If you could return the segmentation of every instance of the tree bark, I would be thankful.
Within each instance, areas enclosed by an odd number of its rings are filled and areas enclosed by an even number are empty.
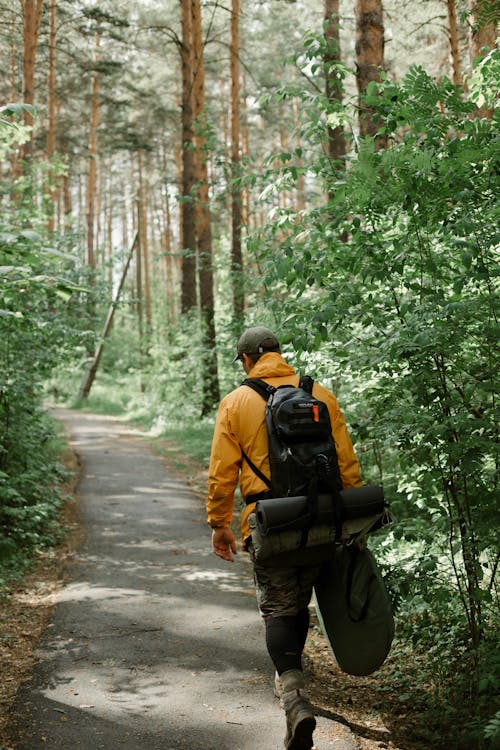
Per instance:
[[[99,76],[96,69],[92,74],[91,95],[91,108],[89,134],[88,149],[88,168],[86,218],[87,232],[87,261],[90,267],[95,270],[97,267],[97,260],[95,252],[95,217],[97,182],[97,160],[98,156],[97,147],[97,131],[99,116]],[[95,38],[94,59],[96,64],[99,58],[100,41],[100,37],[97,32]]]
[[[495,0],[469,0],[469,48],[471,67],[474,65],[474,62],[483,58],[492,50],[496,47],[496,42],[497,30],[499,19],[499,13]],[[478,108],[476,112],[476,117],[486,117],[491,118],[494,111],[484,106]]]
[[[43,4],[43,0],[21,0],[23,16],[23,102],[30,105],[34,105],[34,77],[40,25]],[[31,132],[30,138],[23,146],[21,150],[22,158],[26,160],[31,159],[33,151],[33,132]],[[33,116],[27,112],[24,115],[24,121],[26,125],[33,126]]]
[[[497,26],[499,19],[499,14],[496,8],[494,0],[469,0],[469,20],[470,24],[469,45],[471,65],[478,58],[483,58],[491,50],[495,48],[496,44]]]
[[[367,105],[364,101],[364,96],[369,84],[374,81],[379,81],[384,62],[384,39],[383,10],[381,0],[356,0],[356,75],[359,100],[359,123],[361,136],[376,136],[378,129],[378,124],[374,121],[375,107]],[[386,137],[378,137],[376,144],[377,149],[386,145]]]
[[[239,0],[232,0],[230,39],[231,114],[231,173],[233,181],[238,179],[240,170],[240,102],[239,59]],[[231,191],[232,242],[231,249],[231,272],[233,291],[233,313],[236,326],[240,328],[243,321],[245,300],[242,247],[241,240],[242,206],[241,191],[234,182]]]
[[[97,372],[98,367],[102,356],[105,341],[108,336],[112,326],[115,310],[120,298],[131,260],[133,256],[135,246],[138,242],[137,234],[129,251],[125,265],[123,269],[120,281],[113,300],[109,309],[103,330],[100,343],[83,379],[80,390],[79,397],[83,399],[88,397]]]
[[[299,211],[303,211],[306,206],[306,192],[304,175],[302,170],[304,165],[302,157],[297,157],[297,164],[298,170],[296,194],[296,209]],[[298,99],[295,97],[293,101],[293,105],[294,123],[296,131],[296,149],[299,154],[302,150],[302,144],[300,132],[299,103]]]
[[[202,415],[210,413],[220,400],[218,377],[216,333],[215,329],[213,260],[207,162],[208,156],[206,144],[205,83],[200,0],[192,0],[192,15],[194,86],[193,97],[195,118],[197,133],[195,137],[196,177],[197,194],[196,211],[197,247],[199,263],[199,275],[200,305],[202,322],[203,360],[203,392]]]
[[[9,26],[10,48],[10,60],[9,64],[10,76],[10,95],[9,99],[12,103],[16,102],[18,98],[17,91],[17,66],[16,62],[17,52],[16,36],[15,35],[16,21],[14,12],[12,12],[12,17]],[[19,173],[19,153],[17,149],[12,149],[9,156],[10,164],[10,172],[12,184],[15,181]]]
[[[461,84],[462,78],[459,47],[459,40],[456,9],[456,5],[455,0],[447,0],[448,20],[452,74],[452,79],[454,84],[459,85]]]
[[[50,0],[49,55],[49,63],[47,89],[48,101],[47,158],[49,162],[54,158],[55,154],[56,132],[56,114],[57,110],[56,101],[56,23],[57,11],[56,0]],[[49,203],[49,215],[47,224],[47,228],[50,233],[54,230],[54,205],[57,187],[55,183],[55,178],[49,166],[49,187],[48,191]]]
[[[196,308],[197,301],[196,288],[196,241],[194,195],[195,170],[193,144],[193,78],[191,12],[191,3],[187,0],[180,0],[181,8],[182,39],[181,46],[182,80],[182,252],[182,273],[181,306],[182,313],[187,313]]]
[[[325,29],[324,33],[326,46],[325,57],[325,66],[326,96],[334,112],[341,108],[343,92],[342,80],[337,77],[335,67],[341,60],[339,24],[339,0],[325,0]],[[328,127],[328,153],[333,165],[337,165],[345,158],[346,150],[346,144],[343,126]]]
[[[147,232],[147,225],[146,198],[144,184],[144,171],[142,155],[140,148],[137,153],[138,181],[138,205],[140,250],[142,258],[142,263],[144,288],[145,315],[147,328],[150,328],[152,321],[151,288],[150,281],[149,246]]]

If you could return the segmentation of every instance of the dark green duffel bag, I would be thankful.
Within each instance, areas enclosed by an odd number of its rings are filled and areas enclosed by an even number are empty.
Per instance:
[[[319,579],[314,587],[317,613],[321,626],[339,666],[346,673],[358,676],[366,676],[380,668],[389,653],[394,634],[394,622],[391,602],[373,554],[367,549],[360,550],[356,544],[337,546],[333,558],[324,563]]]

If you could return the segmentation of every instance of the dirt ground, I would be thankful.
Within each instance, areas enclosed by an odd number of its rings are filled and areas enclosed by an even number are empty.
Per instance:
[[[12,750],[15,746],[9,739],[10,711],[19,688],[28,678],[37,660],[37,646],[51,620],[52,607],[50,595],[62,587],[67,566],[85,534],[79,515],[76,488],[79,470],[78,459],[71,451],[66,458],[66,462],[74,472],[73,481],[64,489],[69,498],[63,513],[62,523],[68,530],[65,540],[55,549],[40,554],[22,584],[1,602],[0,623],[0,750]],[[346,727],[346,734],[350,730],[356,737],[360,750],[374,750],[382,748],[393,750],[422,750],[422,745],[414,742],[414,727],[409,714],[403,710],[397,696],[380,690],[383,680],[383,672],[368,678],[354,678],[344,674],[339,670],[313,618],[305,658],[305,667],[312,677],[310,694],[319,715],[333,720]],[[182,478],[190,483],[195,489],[203,485],[204,479],[198,467],[183,456]],[[161,451],[168,468],[179,476],[178,452],[173,447],[163,444]]]

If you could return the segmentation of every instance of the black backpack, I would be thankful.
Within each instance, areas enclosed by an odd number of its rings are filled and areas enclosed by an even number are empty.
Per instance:
[[[312,395],[313,381],[310,376],[302,376],[298,386],[284,385],[277,388],[257,378],[248,378],[243,383],[254,390],[266,400],[266,412],[265,417],[269,443],[269,454],[271,477],[266,477],[243,452],[244,458],[254,472],[269,488],[268,497],[281,498],[303,495],[307,496],[307,514],[310,520],[309,529],[315,522],[318,510],[318,494],[327,493],[332,496],[334,509],[337,508],[335,525],[341,528],[341,503],[339,494],[342,487],[336,449],[327,405]]]

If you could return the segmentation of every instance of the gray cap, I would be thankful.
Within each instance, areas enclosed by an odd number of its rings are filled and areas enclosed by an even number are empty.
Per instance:
[[[237,348],[237,354],[233,361],[240,359],[242,354],[261,354],[267,351],[274,351],[279,350],[279,343],[275,334],[269,329],[263,326],[256,326],[248,329],[242,334],[238,341]]]

